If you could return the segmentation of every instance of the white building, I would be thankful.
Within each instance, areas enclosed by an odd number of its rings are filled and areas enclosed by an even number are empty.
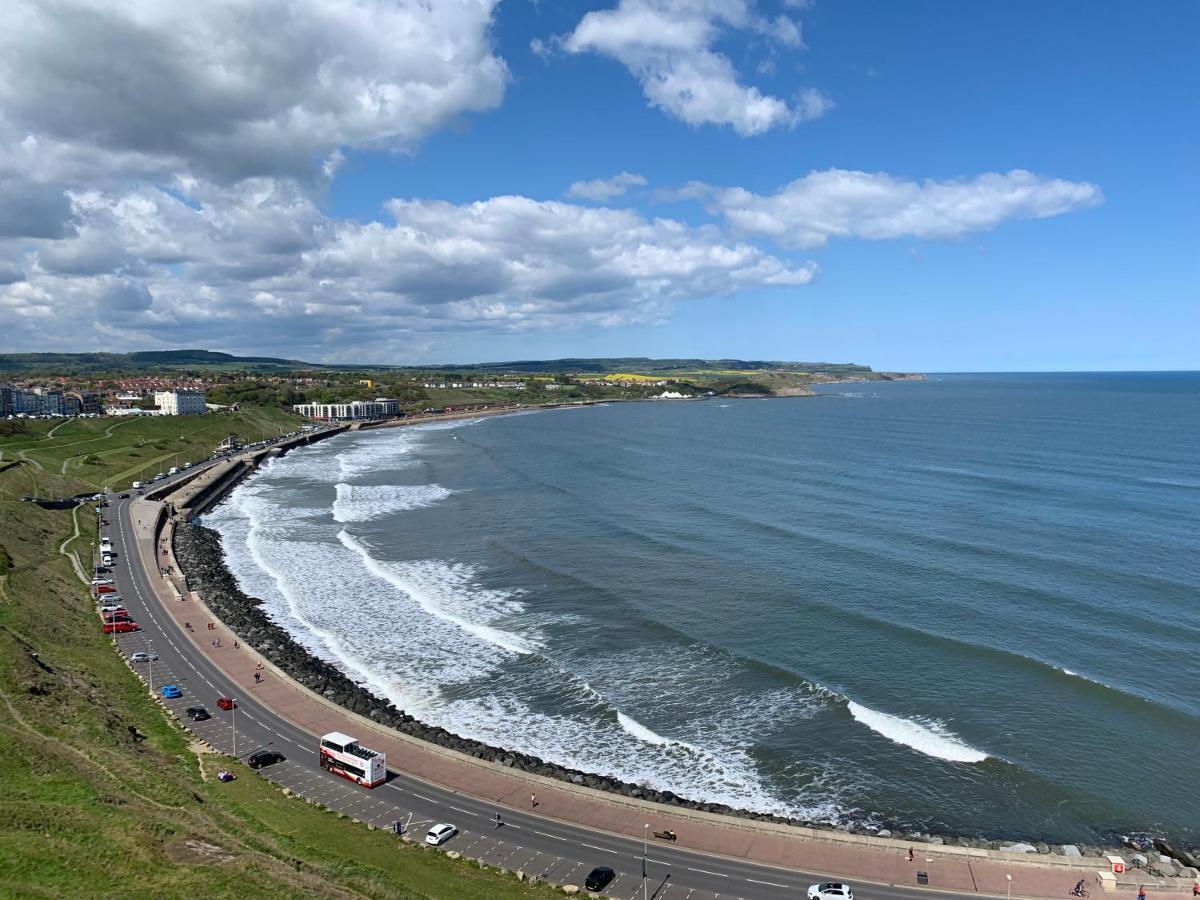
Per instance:
[[[377,398],[373,401],[354,401],[346,403],[335,403],[323,404],[319,403],[299,404],[293,406],[294,411],[298,414],[316,420],[361,420],[382,418],[399,415],[399,402],[393,399]]]
[[[175,390],[171,391],[155,391],[154,400],[160,415],[197,415],[204,414],[206,409],[204,392],[191,390]]]

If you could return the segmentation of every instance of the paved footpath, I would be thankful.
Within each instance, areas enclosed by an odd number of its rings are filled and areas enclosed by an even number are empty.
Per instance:
[[[1004,853],[915,843],[915,859],[909,862],[906,842],[754,822],[691,811],[603,793],[481,761],[400,734],[340,708],[294,682],[251,648],[234,645],[239,639],[207,610],[199,596],[182,592],[185,600],[177,600],[168,579],[155,573],[179,571],[168,540],[162,540],[157,522],[166,515],[162,503],[142,499],[133,501],[130,515],[145,570],[163,610],[174,619],[183,635],[247,694],[292,724],[316,735],[340,730],[387,754],[390,767],[443,787],[503,807],[529,811],[531,792],[537,795],[537,815],[641,841],[648,823],[652,830],[670,829],[678,834],[678,848],[789,869],[828,873],[829,877],[896,885],[917,885],[917,871],[927,872],[929,885],[957,893],[1066,898],[1077,881],[1083,878],[1096,893],[1098,861]],[[221,465],[199,476],[193,488],[221,475]],[[194,626],[190,635],[182,627],[186,620]]]

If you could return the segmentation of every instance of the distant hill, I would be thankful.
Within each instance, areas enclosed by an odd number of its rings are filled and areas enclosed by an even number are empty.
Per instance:
[[[575,358],[417,366],[320,364],[282,358],[255,356],[241,357],[222,352],[199,349],[179,349],[134,352],[125,354],[105,353],[20,353],[0,354],[0,373],[11,377],[38,374],[72,375],[130,373],[175,370],[275,373],[302,370],[360,371],[379,370],[430,372],[603,375],[628,372],[669,376],[711,373],[745,374],[762,372],[819,373],[837,376],[872,374],[871,367],[849,363],[759,361],[732,359]]]

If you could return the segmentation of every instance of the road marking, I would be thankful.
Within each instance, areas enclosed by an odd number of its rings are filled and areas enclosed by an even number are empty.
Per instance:
[[[758,884],[782,888],[786,889],[790,887],[789,885],[782,884],[774,882],[758,880],[751,878],[746,878],[747,882]]]
[[[536,830],[533,830],[533,833],[545,837],[565,842],[568,842],[568,838],[562,837],[562,836],[544,832]]]
[[[601,847],[594,845],[582,842],[580,842],[580,845],[594,850],[616,854],[619,851],[612,850],[608,848]]]
[[[477,816],[478,814],[474,812],[453,805],[449,805],[449,808],[465,814],[473,816]]]
[[[690,871],[717,877],[729,877],[727,874],[714,872],[697,868],[685,867]]]

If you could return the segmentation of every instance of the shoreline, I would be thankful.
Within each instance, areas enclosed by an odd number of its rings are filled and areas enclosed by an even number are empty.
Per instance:
[[[1032,860],[1044,855],[1100,857],[1107,851],[1095,844],[1052,846],[1041,836],[1015,836],[1009,839],[991,839],[978,836],[939,834],[904,827],[880,818],[837,824],[740,809],[724,804],[688,799],[668,790],[659,790],[623,781],[615,777],[583,771],[458,735],[444,728],[423,723],[351,679],[335,665],[317,658],[261,609],[262,601],[243,592],[236,576],[228,568],[220,535],[216,531],[189,522],[175,529],[175,549],[181,570],[218,617],[247,643],[298,683],[353,713],[365,716],[389,729],[474,758],[607,793],[644,800],[674,808],[695,810],[730,817],[837,833],[886,838],[933,845],[1028,853]],[[425,425],[450,419],[461,420],[538,411],[543,409],[601,405],[615,401],[603,400],[455,413],[400,420],[352,430]],[[237,484],[233,481],[222,488],[216,502],[221,503]],[[1147,850],[1149,842],[1144,840],[1124,850]],[[265,454],[255,455],[248,463],[253,471]]]

